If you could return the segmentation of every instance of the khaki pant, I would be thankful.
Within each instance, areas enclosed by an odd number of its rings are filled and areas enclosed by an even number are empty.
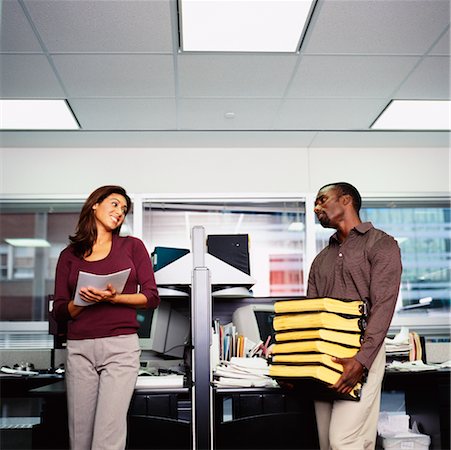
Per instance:
[[[336,400],[332,402],[322,401],[315,401],[315,409],[321,450],[367,450],[375,448],[378,421],[380,406],[381,387],[385,369],[385,349],[383,345],[370,369],[367,381],[362,388],[360,402],[345,400]]]
[[[69,433],[72,450],[120,450],[125,448],[127,428],[127,412],[134,389],[139,368],[140,351],[138,338],[136,334],[103,338],[78,340],[68,340],[67,347],[66,388],[67,388]]]

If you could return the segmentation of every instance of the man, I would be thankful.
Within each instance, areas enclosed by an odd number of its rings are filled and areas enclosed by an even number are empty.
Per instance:
[[[315,401],[315,409],[321,450],[335,449],[340,450],[351,449],[355,450],[374,449],[379,411],[381,385],[385,368],[385,353],[384,342],[394,311],[399,291],[402,268],[399,248],[394,238],[380,230],[374,228],[370,222],[362,223],[360,218],[361,196],[355,187],[347,183],[339,182],[326,185],[319,190],[315,203],[314,212],[323,227],[337,229],[336,233],[330,238],[329,245],[318,254],[312,265],[309,276],[307,297],[312,298],[331,297],[340,299],[367,300],[369,307],[369,316],[359,352],[353,358],[335,358],[335,361],[343,366],[343,373],[339,380],[331,388],[340,393],[349,393],[356,384],[367,374],[367,379],[363,386],[359,403],[347,400],[323,401]]]

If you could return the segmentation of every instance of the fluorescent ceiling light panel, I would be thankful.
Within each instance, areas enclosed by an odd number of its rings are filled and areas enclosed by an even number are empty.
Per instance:
[[[68,130],[79,129],[79,126],[65,100],[30,100],[2,99],[0,102],[0,129],[17,130],[35,130],[39,129],[52,130]]]
[[[315,0],[180,0],[181,10],[181,39],[183,51],[232,52],[296,52],[298,48],[306,23]]]
[[[445,101],[439,100],[435,101],[397,100],[393,100],[372,126],[371,129],[392,130],[451,130],[451,101]]]
[[[4,240],[9,244],[14,247],[30,247],[35,248],[46,247],[50,247],[50,243],[46,240],[45,239],[29,238],[9,238]]]

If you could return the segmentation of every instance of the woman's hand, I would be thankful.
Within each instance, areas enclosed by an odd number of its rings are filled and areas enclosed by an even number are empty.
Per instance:
[[[84,287],[80,289],[80,295],[81,299],[87,302],[94,303],[108,302],[113,303],[117,296],[117,292],[115,288],[110,284],[109,284],[105,290],[101,290],[91,287]]]

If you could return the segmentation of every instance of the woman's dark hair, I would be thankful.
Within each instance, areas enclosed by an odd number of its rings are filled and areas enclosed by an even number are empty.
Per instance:
[[[341,195],[350,195],[352,199],[353,207],[358,214],[361,208],[362,201],[361,196],[358,190],[352,185],[348,183],[344,182],[337,182],[335,183],[331,183],[324,186],[319,190],[321,190],[327,187],[332,187],[340,191]]]
[[[131,207],[131,200],[123,187],[112,185],[109,185],[100,187],[91,193],[85,202],[80,213],[75,235],[69,237],[70,243],[75,255],[81,258],[88,256],[92,253],[92,248],[97,238],[97,227],[94,214],[93,206],[99,203],[112,194],[119,194],[125,198],[127,203],[127,209],[125,213],[126,215],[128,213]],[[113,230],[113,234],[119,234],[121,226],[120,226]]]

